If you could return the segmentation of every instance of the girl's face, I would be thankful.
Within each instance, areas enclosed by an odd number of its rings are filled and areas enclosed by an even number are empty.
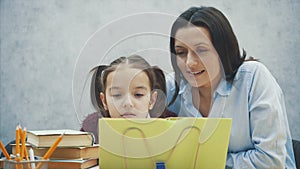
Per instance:
[[[210,33],[206,28],[193,26],[189,26],[184,28],[178,29],[175,35],[175,48],[176,54],[177,64],[180,70],[187,81],[194,87],[206,87],[204,86],[210,87],[213,85],[212,82],[218,82],[220,78],[221,73],[221,68],[218,55],[211,41]]]
[[[150,109],[152,109],[155,103],[157,97],[157,93],[155,92],[152,93],[151,91],[149,79],[146,73],[141,70],[133,68],[129,68],[128,66],[121,66],[114,71],[108,74],[107,79],[107,85],[105,91],[106,94],[101,93],[100,96],[106,110],[108,110],[112,118],[144,118],[148,117],[148,113]]]

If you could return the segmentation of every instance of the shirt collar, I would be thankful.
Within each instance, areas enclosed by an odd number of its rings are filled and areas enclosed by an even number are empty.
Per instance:
[[[191,88],[187,81],[181,80],[180,86],[178,94],[186,93],[186,91],[189,91],[187,90]]]
[[[232,84],[224,79],[222,78],[219,83],[216,89],[215,93],[219,93],[217,94],[224,96],[228,96],[230,93],[231,88]]]
[[[215,94],[213,95],[216,95],[216,93],[223,96],[228,96],[230,93],[231,88],[232,84],[224,79],[221,79],[215,91]],[[190,93],[191,91],[191,87],[188,83],[187,81],[182,80],[181,83],[179,91],[179,94],[186,93]]]

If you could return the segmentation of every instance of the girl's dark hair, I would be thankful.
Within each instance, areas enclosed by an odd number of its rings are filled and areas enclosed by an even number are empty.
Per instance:
[[[162,70],[155,66],[151,66],[145,59],[138,55],[132,55],[128,57],[121,57],[115,60],[108,65],[100,65],[93,69],[94,73],[92,78],[91,91],[91,98],[93,106],[101,113],[103,117],[110,117],[109,112],[105,110],[102,102],[100,98],[100,94],[102,91],[105,95],[105,90],[107,86],[107,78],[108,74],[114,71],[122,64],[127,65],[131,68],[135,68],[144,71],[147,75],[149,79],[151,91],[152,92],[156,91],[158,94],[156,102],[153,109],[149,110],[150,117],[157,117],[164,116],[163,114],[165,110],[166,104],[166,83],[165,76]]]
[[[177,62],[175,48],[175,36],[178,29],[184,28],[192,25],[207,28],[210,34],[212,43],[217,52],[222,63],[227,81],[232,81],[239,67],[244,61],[247,53],[243,50],[242,56],[240,53],[238,42],[236,37],[229,22],[225,16],[218,9],[211,7],[191,7],[180,15],[175,21],[172,26],[171,30],[170,39],[170,47],[172,67],[173,67],[175,74],[175,85],[176,89],[172,99],[169,105],[173,104],[178,94],[181,79],[184,79],[177,65]]]

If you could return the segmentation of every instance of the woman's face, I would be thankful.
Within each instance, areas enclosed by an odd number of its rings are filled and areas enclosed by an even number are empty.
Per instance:
[[[107,79],[107,84],[105,92],[106,94],[101,93],[100,96],[105,108],[109,111],[111,118],[144,118],[148,117],[149,109],[152,109],[154,104],[156,100],[157,94],[156,92],[152,93],[151,91],[149,79],[146,73],[138,69],[130,68],[127,66],[123,66],[108,74]]]
[[[177,64],[180,70],[187,81],[194,87],[211,87],[214,82],[218,83],[221,76],[221,68],[220,64],[219,57],[212,43],[209,31],[203,27],[189,26],[182,28],[178,29],[175,35],[175,48],[176,54]]]

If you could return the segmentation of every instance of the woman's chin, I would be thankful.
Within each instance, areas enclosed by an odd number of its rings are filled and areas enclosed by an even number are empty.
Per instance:
[[[188,83],[193,87],[201,87],[205,85],[206,84],[202,82],[198,82],[194,80],[188,80]]]

